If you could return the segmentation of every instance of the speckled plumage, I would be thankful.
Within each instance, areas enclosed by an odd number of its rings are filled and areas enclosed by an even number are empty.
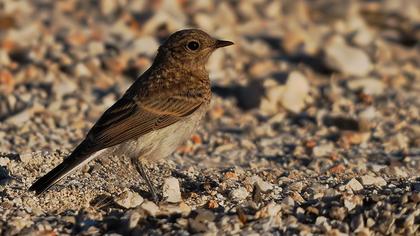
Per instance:
[[[229,41],[216,40],[203,31],[193,29],[179,31],[171,35],[160,48],[152,66],[140,76],[119,100],[104,113],[88,133],[86,137],[75,149],[69,157],[47,174],[36,181],[30,188],[38,194],[45,191],[59,180],[97,156],[113,154],[118,155],[127,155],[133,159],[148,160],[163,158],[169,155],[194,132],[207,109],[211,99],[211,93],[209,77],[205,65],[212,52],[217,48],[232,45]]]

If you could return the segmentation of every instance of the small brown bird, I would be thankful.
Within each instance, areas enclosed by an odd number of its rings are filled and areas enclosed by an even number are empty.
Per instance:
[[[172,153],[179,145],[191,136],[208,108],[211,98],[211,91],[209,75],[205,68],[206,63],[213,52],[219,48],[232,45],[232,42],[214,39],[205,32],[196,29],[180,30],[171,35],[158,50],[157,55],[151,67],[146,71],[135,81],[121,98],[103,114],[89,132],[86,137],[63,162],[35,182],[29,189],[39,194],[47,190],[54,184],[91,160],[100,156],[109,155],[125,155],[129,156],[141,176],[145,179],[154,200],[157,201],[157,195],[143,166],[142,162],[166,157]]]

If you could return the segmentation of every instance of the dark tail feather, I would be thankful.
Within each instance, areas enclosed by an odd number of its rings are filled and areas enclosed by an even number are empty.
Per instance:
[[[89,155],[78,156],[73,153],[61,163],[52,170],[45,175],[40,178],[34,183],[32,185],[29,189],[29,191],[35,191],[37,196],[47,190],[64,177],[80,165],[86,160],[88,159]]]

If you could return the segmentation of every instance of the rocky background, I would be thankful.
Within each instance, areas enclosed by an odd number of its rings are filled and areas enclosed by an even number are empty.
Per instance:
[[[416,0],[352,1],[317,0],[253,1],[135,1],[125,0],[81,1],[24,1],[2,0],[0,4],[0,235],[131,234],[249,234],[304,235],[317,234],[340,235],[418,235],[420,220],[420,2]],[[84,136],[95,121],[151,63],[159,45],[171,32],[190,27],[201,28],[216,37],[236,42],[234,46],[216,52],[208,63],[214,94],[212,106],[200,130],[168,159],[148,166],[154,182],[159,188],[163,201],[157,204],[151,202],[146,185],[124,156],[98,159],[58,184],[44,195],[36,197],[26,190],[32,182],[66,157]]]

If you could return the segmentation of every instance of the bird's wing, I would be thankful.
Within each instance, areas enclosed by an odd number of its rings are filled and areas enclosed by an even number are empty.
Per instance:
[[[116,145],[131,139],[139,137],[149,132],[163,128],[168,126],[191,114],[201,106],[202,102],[181,96],[173,96],[165,98],[157,98],[143,99],[139,102],[127,96],[119,100],[111,107],[106,111],[89,132],[85,140],[78,151],[92,153],[99,150]]]

